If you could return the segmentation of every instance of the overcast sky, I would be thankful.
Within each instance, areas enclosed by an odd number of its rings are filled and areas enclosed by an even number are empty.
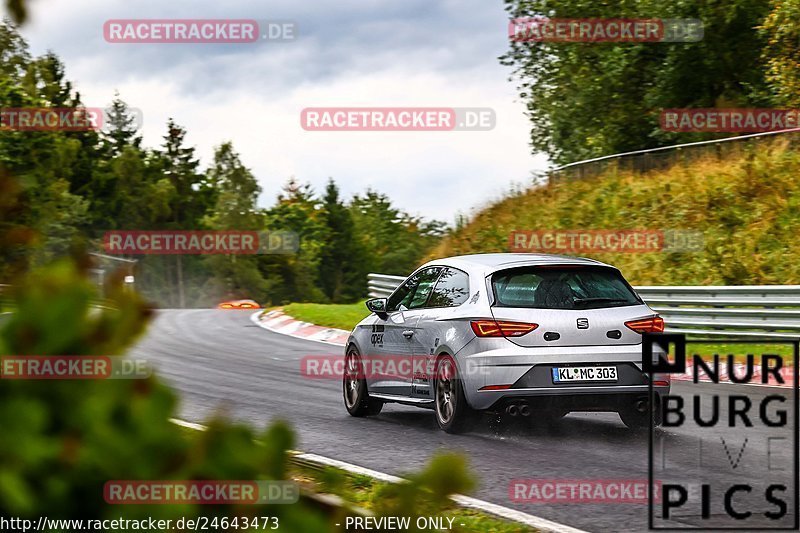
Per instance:
[[[524,106],[508,78],[510,71],[496,60],[507,49],[507,17],[500,0],[336,0],[285,0],[212,2],[206,0],[33,0],[30,22],[21,30],[36,55],[53,49],[66,64],[67,73],[88,107],[106,107],[117,89],[128,105],[142,109],[144,142],[148,146],[160,145],[168,116],[188,129],[188,142],[196,147],[204,167],[210,162],[214,146],[230,139],[263,188],[260,204],[272,206],[277,192],[291,175],[320,191],[328,177],[333,177],[347,197],[370,186],[389,195],[398,206],[410,213],[451,222],[457,212],[465,214],[501,195],[513,183],[529,183],[531,172],[544,167],[547,159],[530,151]],[[491,131],[425,132],[318,132],[302,130],[299,117],[303,107],[368,107],[486,107],[495,109],[498,125]],[[160,18],[290,20],[298,25],[295,41],[247,44],[108,44],[103,38],[103,24],[107,19]]]

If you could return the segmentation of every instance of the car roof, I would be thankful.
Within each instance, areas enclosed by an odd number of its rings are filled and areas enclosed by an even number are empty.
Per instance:
[[[484,253],[482,254],[473,254],[450,257],[428,262],[428,264],[444,264],[471,270],[481,270],[488,273],[507,268],[518,266],[557,265],[584,265],[612,267],[604,263],[591,259],[578,257],[550,254],[524,253]]]

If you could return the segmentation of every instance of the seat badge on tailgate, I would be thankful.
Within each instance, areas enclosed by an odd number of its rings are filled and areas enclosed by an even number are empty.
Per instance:
[[[589,323],[588,318],[578,318],[577,321],[577,328],[580,329],[588,329],[589,327]]]

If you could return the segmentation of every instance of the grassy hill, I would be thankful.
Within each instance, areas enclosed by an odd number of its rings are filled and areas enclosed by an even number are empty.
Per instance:
[[[467,224],[445,240],[430,254],[430,258],[477,252],[509,251],[509,235],[513,230],[676,229],[701,231],[704,239],[704,250],[690,253],[600,253],[583,255],[619,266],[631,283],[640,285],[749,284],[798,284],[800,278],[800,153],[783,141],[771,142],[724,157],[703,159],[664,170],[645,173],[611,170],[597,177],[580,180],[562,180],[503,199],[480,212]]]

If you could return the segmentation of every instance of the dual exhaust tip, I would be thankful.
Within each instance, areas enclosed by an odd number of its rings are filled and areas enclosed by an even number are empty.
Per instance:
[[[506,413],[510,416],[515,417],[520,416],[524,417],[528,417],[531,415],[531,411],[530,407],[527,402],[515,402],[517,403],[512,403],[506,407]]]
[[[509,416],[514,417],[520,416],[523,417],[529,417],[532,411],[528,403],[523,401],[511,403],[506,407],[505,411]],[[634,403],[634,407],[637,412],[646,413],[650,410],[648,399],[639,399]]]

